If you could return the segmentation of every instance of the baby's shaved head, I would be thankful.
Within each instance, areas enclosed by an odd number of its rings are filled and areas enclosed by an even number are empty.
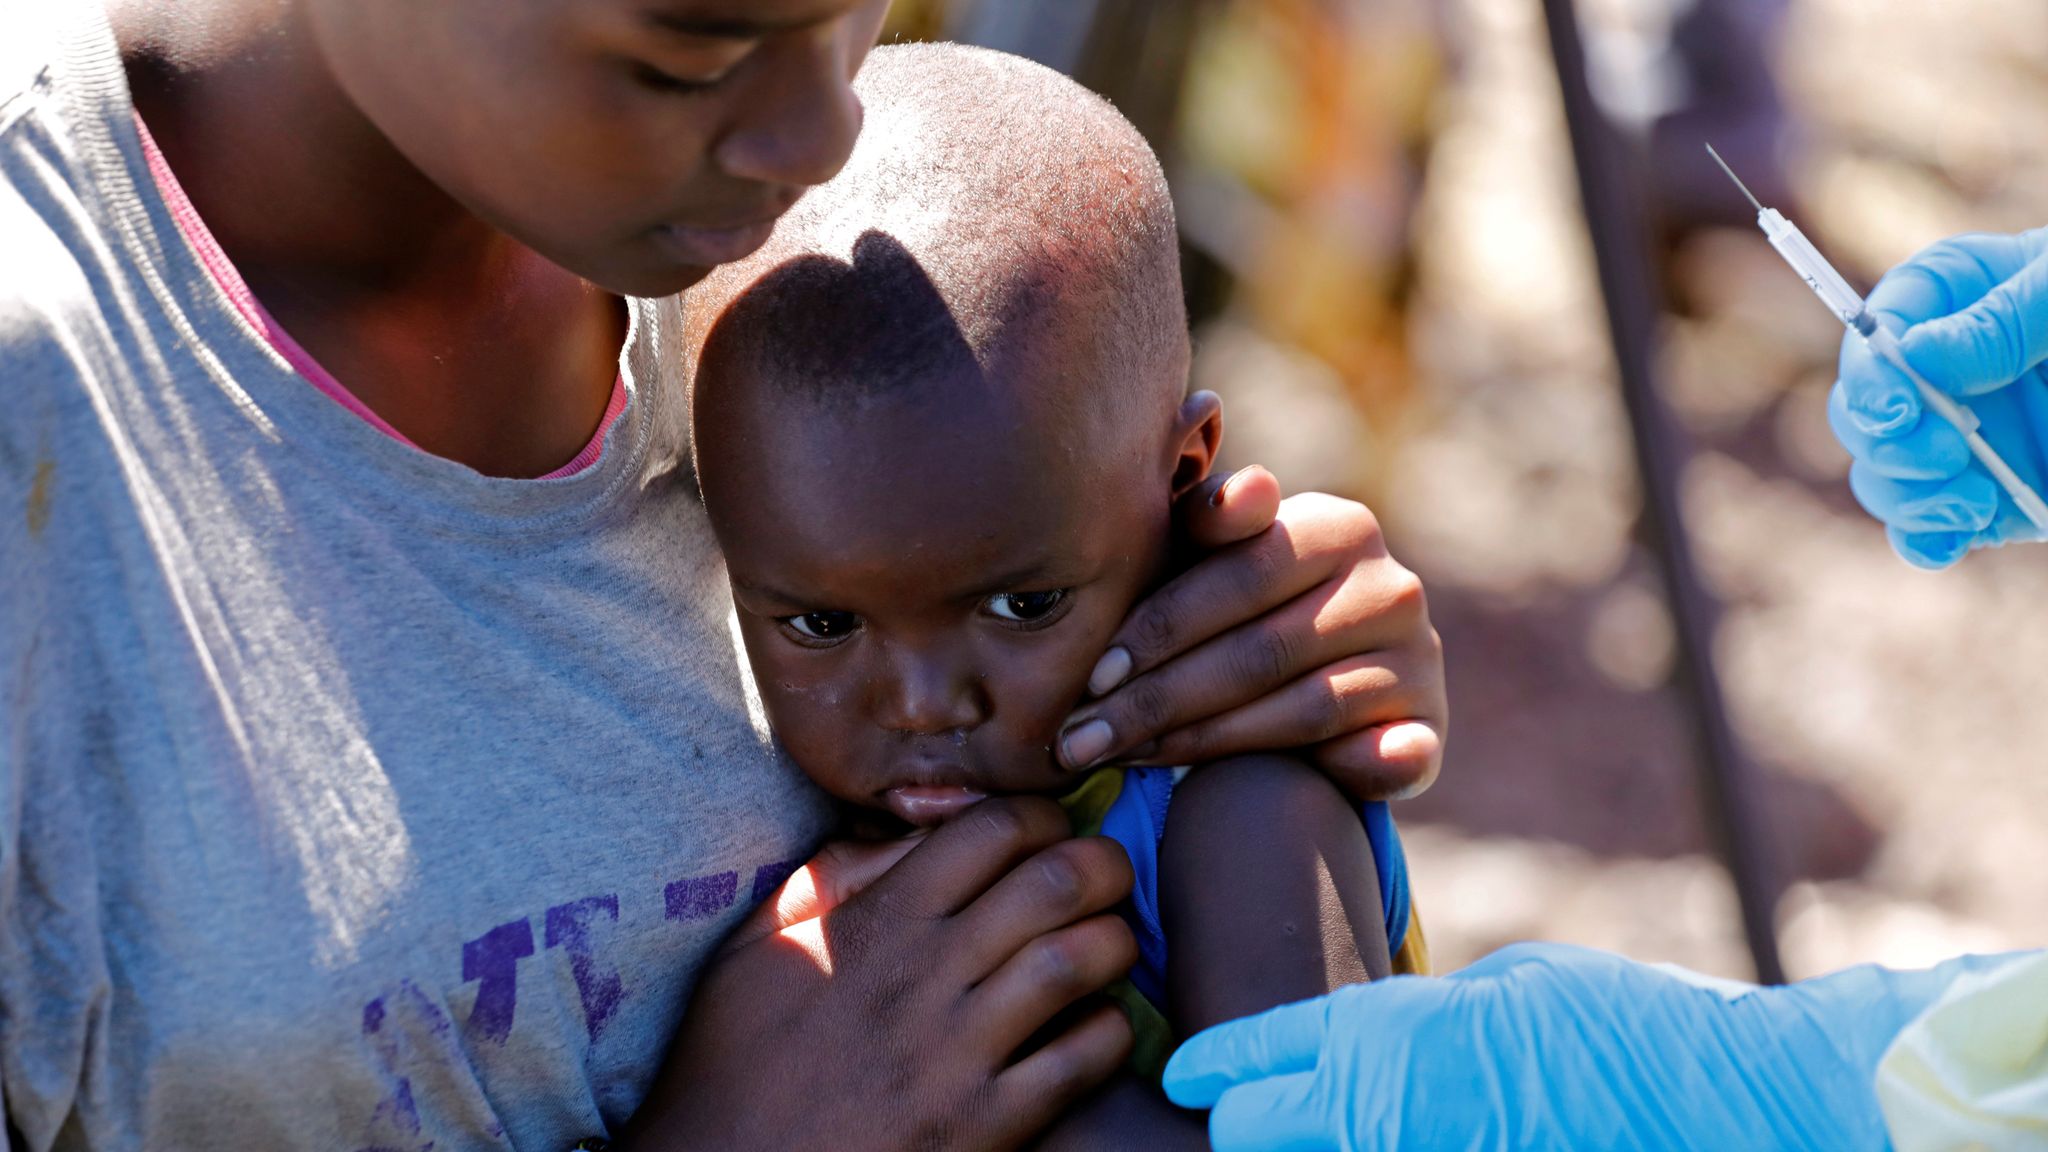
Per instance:
[[[881,47],[869,57],[855,86],[868,112],[858,146],[843,172],[799,201],[761,252],[715,271],[688,294],[690,366],[845,404],[970,372],[1029,376],[1034,384],[1085,388],[1060,400],[1134,401],[1164,419],[1184,390],[1188,353],[1173,212],[1165,178],[1145,141],[1111,105],[1053,70],[1000,53],[947,43]],[[1016,363],[1041,360],[1046,342],[1070,344],[1063,365],[1089,364],[1086,381]]]
[[[1107,104],[1051,70],[990,51],[922,44],[875,51],[856,83],[869,117],[848,167],[786,214],[763,252],[716,272],[690,293],[693,435],[699,487],[723,555],[754,676],[777,736],[809,776],[839,798],[925,823],[977,795],[1066,789],[1074,781],[1050,751],[1060,726],[1129,608],[1168,568],[1173,502],[1204,482],[1222,432],[1217,399],[1184,393],[1189,358],[1173,217],[1164,178],[1144,140]]]

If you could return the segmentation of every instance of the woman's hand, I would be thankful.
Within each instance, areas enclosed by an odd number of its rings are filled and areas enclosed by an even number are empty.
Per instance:
[[[1184,498],[1177,510],[1181,530],[1208,554],[1133,609],[1089,681],[1098,700],[1076,711],[1061,733],[1060,759],[1073,769],[1113,760],[1161,764],[1195,763],[1247,752],[1298,749],[1357,799],[1384,799],[1417,794],[1432,782],[1440,766],[1448,714],[1440,646],[1418,579],[1389,556],[1376,519],[1364,505],[1316,493],[1282,499],[1272,474],[1255,467],[1213,479]]]
[[[988,800],[916,842],[828,847],[736,932],[701,980],[654,1087],[629,1126],[626,1142],[637,1152],[655,1149],[1005,1149],[1023,1145],[1119,1068],[1132,1042],[1125,1016],[1107,1003],[1034,1049],[1021,1052],[1056,1015],[1126,972],[1136,956],[1129,929],[1110,910],[1128,891],[1133,879],[1126,855],[1111,840],[1070,838],[1066,817],[1054,803],[1036,797]]]

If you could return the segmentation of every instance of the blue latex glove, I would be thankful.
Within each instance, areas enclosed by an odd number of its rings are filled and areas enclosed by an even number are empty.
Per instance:
[[[1897,972],[1866,966],[1780,989],[1737,984],[1569,945],[1515,945],[1447,978],[1395,977],[1220,1026],[1195,1036],[1176,1053],[1165,1072],[1165,1092],[1183,1107],[1211,1108],[1211,1140],[1217,1152],[1309,1152],[1313,1150],[1440,1152],[1497,1149],[1811,1150],[1841,1152],[1889,1146],[1873,1086],[1875,1068],[1893,1037],[1962,974],[2006,962],[2006,957],[1967,957],[1924,972]]]
[[[1906,359],[1927,381],[1963,400],[1982,420],[1981,433],[2009,464],[2039,492],[2042,488],[2044,443],[2048,443],[2048,388],[2040,365],[2048,356],[2048,228],[2015,235],[1973,234],[1940,241],[1891,271],[1869,296],[1869,307],[1899,336]],[[1830,425],[1853,458],[1851,488],[1866,509],[1885,524],[1894,550],[1917,567],[1940,568],[1957,562],[1970,548],[2042,538],[1969,452],[1960,434],[1938,416],[1927,415],[1909,379],[1874,356],[1860,337],[1846,336],[1830,405]]]

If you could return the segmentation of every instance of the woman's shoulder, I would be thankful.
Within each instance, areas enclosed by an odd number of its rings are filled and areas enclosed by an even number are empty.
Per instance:
[[[0,128],[0,251],[7,255],[0,262],[0,460],[16,454],[7,449],[35,450],[21,439],[50,441],[55,421],[92,421],[92,394],[137,372],[138,343],[122,334],[147,324],[133,323],[139,310],[152,308],[149,293],[125,273],[110,241],[91,224],[97,215],[75,195],[20,171],[23,148]],[[8,470],[0,468],[0,491],[9,487]]]
[[[61,49],[64,9],[71,4],[42,2],[38,0],[0,0],[0,132],[6,127],[41,83],[46,81]]]
[[[106,148],[109,125],[132,114],[125,67],[100,0],[0,0],[0,139],[37,138],[45,165],[60,170],[72,168]],[[19,174],[10,166],[0,179],[10,179]]]
[[[77,345],[78,328],[105,316],[104,293],[126,291],[105,274],[127,261],[129,242],[114,224],[133,209],[134,190],[120,141],[132,116],[120,58],[95,0],[0,0],[0,251],[8,255],[0,267],[0,378],[20,379],[43,359]]]

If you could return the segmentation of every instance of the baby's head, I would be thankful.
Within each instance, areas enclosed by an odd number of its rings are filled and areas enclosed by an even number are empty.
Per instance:
[[[1062,790],[1073,783],[1051,751],[1061,721],[1082,697],[1090,670],[1129,608],[1163,574],[1172,499],[1206,478],[1221,432],[1215,397],[1184,394],[1189,355],[1171,203],[1160,168],[1141,137],[1107,104],[1056,73],[1020,59],[970,48],[919,45],[878,50],[857,83],[869,117],[849,168],[800,202],[757,256],[718,271],[690,294],[694,435],[699,482],[726,561],[755,678],[776,731],[803,770],[832,794],[924,824],[945,818],[984,794]]]

